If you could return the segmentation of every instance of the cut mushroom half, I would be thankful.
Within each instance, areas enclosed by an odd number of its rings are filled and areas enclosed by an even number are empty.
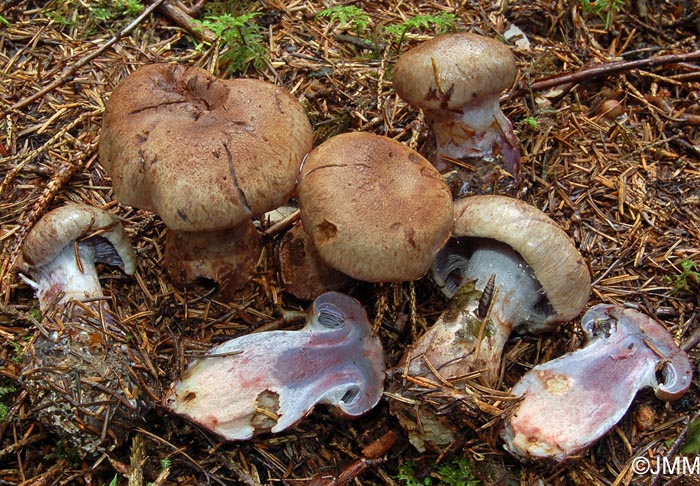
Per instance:
[[[331,404],[350,417],[364,414],[376,405],[383,392],[384,370],[383,351],[378,337],[373,336],[364,308],[354,299],[338,292],[327,292],[313,301],[311,315],[305,327],[297,331],[273,331],[250,334],[230,341],[213,348],[208,355],[194,362],[164,398],[164,404],[170,411],[183,416],[228,440],[245,440],[263,432],[280,432],[295,424],[310,412],[317,403]]]
[[[625,414],[638,391],[650,386],[660,400],[671,401],[680,398],[691,386],[692,368],[687,354],[679,348],[664,326],[639,311],[614,305],[600,304],[590,309],[582,319],[581,326],[587,342],[581,349],[534,367],[512,388],[511,394],[523,397],[515,412],[507,418],[503,435],[506,449],[521,459],[552,459],[561,461],[588,448],[608,432]]]

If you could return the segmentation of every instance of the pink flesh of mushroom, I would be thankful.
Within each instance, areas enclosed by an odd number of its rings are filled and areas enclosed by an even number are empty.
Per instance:
[[[691,385],[692,369],[687,355],[679,349],[663,326],[640,312],[616,306],[600,304],[591,309],[583,316],[582,327],[588,342],[584,348],[533,368],[513,387],[511,394],[524,397],[516,412],[506,420],[504,435],[506,449],[522,459],[550,458],[560,461],[589,447],[611,429],[625,414],[638,390],[652,386],[658,398],[668,401],[680,398]],[[663,384],[656,379],[659,368],[663,376]]]
[[[279,432],[293,425],[309,413],[317,402],[335,405],[348,416],[359,416],[374,407],[382,395],[384,375],[383,351],[379,339],[371,335],[371,328],[363,307],[354,299],[336,292],[326,292],[314,301],[311,315],[304,328],[297,331],[273,331],[250,334],[227,342],[214,348],[207,356],[193,363],[165,397],[164,404],[170,411],[184,416],[228,440],[246,440],[261,432]]]

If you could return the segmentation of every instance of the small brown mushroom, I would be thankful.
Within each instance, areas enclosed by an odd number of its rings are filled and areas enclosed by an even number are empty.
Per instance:
[[[589,447],[609,431],[625,414],[639,389],[651,387],[659,399],[669,401],[678,399],[689,389],[692,379],[692,369],[688,356],[675,343],[672,337],[662,325],[638,311],[613,305],[599,304],[590,309],[582,319],[581,326],[587,341],[583,348],[534,367],[512,388],[511,394],[524,397],[514,413],[507,418],[503,435],[506,449],[521,459],[552,459],[560,461]]]
[[[453,226],[453,204],[449,189],[433,166],[419,154],[398,142],[372,133],[355,132],[335,136],[328,139],[310,153],[301,170],[297,190],[303,226],[310,236],[322,260],[331,267],[358,280],[373,282],[390,282],[415,280],[426,274],[437,252],[447,239]]]
[[[82,301],[101,298],[103,294],[99,281],[95,264],[101,262],[121,267],[124,272],[130,275],[134,273],[136,268],[136,257],[125,231],[118,220],[108,212],[101,209],[81,204],[68,203],[44,215],[32,229],[23,242],[20,257],[15,267],[17,271],[31,276],[31,280],[24,278],[36,291],[41,310],[46,311],[53,305],[65,304],[74,299]]]
[[[69,203],[48,213],[29,232],[23,243],[17,270],[32,276],[23,280],[35,288],[43,315],[37,326],[39,331],[24,352],[21,382],[33,406],[30,410],[49,428],[65,439],[82,454],[91,455],[108,450],[124,442],[131,428],[142,421],[144,413],[153,405],[152,396],[158,389],[157,375],[150,373],[148,358],[141,351],[134,331],[122,325],[117,315],[110,310],[99,281],[95,264],[101,262],[121,267],[126,273],[133,274],[136,268],[136,256],[119,221],[107,211],[85,205]]]
[[[446,168],[443,157],[455,159],[503,157],[506,170],[517,178],[520,170],[520,158],[518,146],[511,123],[500,110],[499,101],[500,94],[512,85],[516,74],[516,63],[511,50],[501,42],[477,34],[461,32],[439,36],[422,43],[401,55],[394,69],[393,84],[398,95],[409,104],[422,109],[436,142],[436,156],[434,162],[441,171]]]
[[[100,160],[112,178],[115,192],[122,203],[157,212],[169,229],[165,259],[166,268],[177,281],[190,282],[200,277],[216,280],[225,295],[233,293],[249,280],[260,254],[260,236],[250,221],[285,203],[294,191],[295,181],[303,156],[311,149],[312,129],[301,104],[285,89],[260,80],[242,78],[222,80],[199,68],[170,64],[155,64],[141,67],[120,83],[113,92],[106,106],[99,146]]]
[[[272,331],[249,334],[222,344],[212,349],[207,356],[192,363],[180,381],[174,384],[163,400],[166,408],[191,420],[228,440],[245,440],[264,432],[280,432],[295,424],[310,412],[317,403],[333,404],[348,416],[359,416],[374,407],[382,396],[384,376],[383,350],[378,337],[371,335],[372,328],[360,303],[348,296],[335,292],[329,292],[317,297],[312,306],[312,313],[303,329],[296,331]]]

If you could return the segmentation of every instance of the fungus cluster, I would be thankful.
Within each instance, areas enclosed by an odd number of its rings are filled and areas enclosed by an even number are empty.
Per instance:
[[[286,89],[255,79],[220,80],[200,68],[158,63],[138,69],[115,89],[106,107],[99,146],[100,160],[112,178],[115,194],[122,203],[157,212],[168,228],[164,265],[178,285],[203,277],[217,281],[222,295],[229,298],[249,280],[261,255],[262,237],[253,221],[296,196],[302,220],[279,239],[278,260],[286,291],[312,303],[306,324],[301,330],[252,333],[225,342],[192,363],[164,396],[161,405],[228,440],[245,440],[264,432],[279,432],[297,423],[318,404],[331,404],[353,418],[373,408],[383,395],[385,371],[382,346],[358,300],[335,291],[352,281],[397,282],[419,280],[432,268],[432,277],[449,301],[439,320],[410,347],[398,365],[402,379],[389,384],[406,398],[390,403],[416,448],[444,448],[456,435],[442,412],[424,406],[402,386],[406,376],[441,384],[477,372],[484,387],[500,387],[503,349],[511,334],[542,333],[577,317],[590,297],[591,277],[585,262],[565,232],[539,209],[505,196],[472,196],[455,201],[438,169],[451,159],[500,159],[517,180],[521,162],[512,126],[499,107],[499,95],[515,81],[515,60],[506,45],[474,34],[460,33],[437,37],[402,55],[394,71],[394,87],[401,98],[424,111],[435,141],[434,164],[407,146],[383,136],[357,132],[333,136],[312,150],[312,128],[299,102]],[[70,325],[45,329],[26,356],[23,380],[49,421],[74,433],[87,429],[118,444],[116,427],[127,427],[145,408],[142,390],[154,378],[133,364],[142,358],[128,346],[117,317],[106,309],[94,262],[120,266],[128,275],[136,271],[136,256],[119,221],[103,210],[69,203],[45,216],[25,239],[18,269],[37,293],[42,312],[60,311]],[[598,304],[583,317],[582,327],[589,342],[582,349],[531,369],[510,391],[523,399],[505,420],[504,447],[520,459],[569,457],[594,443],[619,420],[640,388],[651,386],[664,401],[678,398],[688,389],[692,376],[689,360],[661,325],[630,309]],[[70,398],[55,395],[66,383]],[[69,381],[60,375],[72,369]]]

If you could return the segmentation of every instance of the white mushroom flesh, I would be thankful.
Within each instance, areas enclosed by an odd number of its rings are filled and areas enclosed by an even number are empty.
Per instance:
[[[54,304],[63,304],[75,299],[81,301],[102,297],[103,293],[95,267],[96,255],[95,247],[90,241],[77,243],[78,250],[77,254],[73,245],[66,246],[59,252],[57,256],[45,265],[32,267],[31,277],[37,285],[36,291],[41,310],[44,311]]]

